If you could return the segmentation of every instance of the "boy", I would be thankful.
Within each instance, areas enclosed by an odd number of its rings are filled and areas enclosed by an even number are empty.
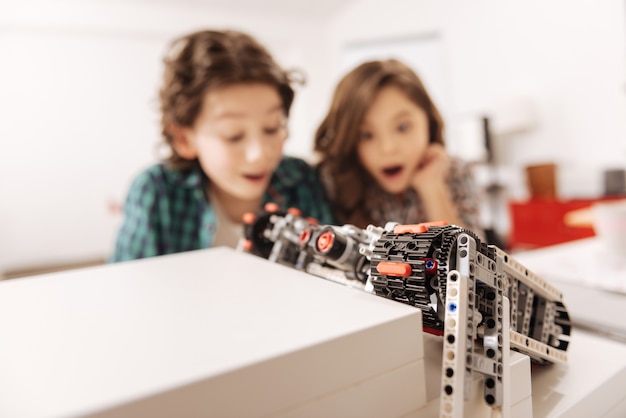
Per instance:
[[[242,214],[259,209],[265,202],[275,202],[283,209],[296,206],[304,215],[316,218],[323,223],[333,223],[323,191],[312,168],[302,160],[283,156],[283,145],[287,137],[286,121],[294,96],[288,73],[281,69],[262,45],[248,35],[237,31],[199,31],[174,41],[165,62],[165,74],[160,94],[162,135],[172,154],[165,162],[148,168],[137,177],[130,188],[124,209],[124,220],[118,236],[112,261],[121,261],[223,245],[234,247],[243,234]]]

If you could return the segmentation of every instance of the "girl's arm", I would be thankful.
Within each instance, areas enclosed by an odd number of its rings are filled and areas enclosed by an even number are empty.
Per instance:
[[[417,191],[420,196],[429,220],[434,221],[444,220],[451,224],[469,228],[462,220],[454,203],[447,182],[434,181],[432,182],[425,182]]]
[[[413,187],[421,198],[429,221],[447,221],[448,223],[466,227],[462,222],[450,193],[447,179],[450,171],[451,161],[444,148],[441,144],[431,144],[425,151],[424,155],[414,175],[412,183]]]
[[[478,200],[471,171],[467,166],[458,161],[452,160],[447,154],[443,146],[439,144],[434,144],[429,146],[413,180],[413,186],[420,196],[429,220],[444,220],[451,224],[455,224],[474,231],[480,236],[482,232],[479,223],[479,216]]]

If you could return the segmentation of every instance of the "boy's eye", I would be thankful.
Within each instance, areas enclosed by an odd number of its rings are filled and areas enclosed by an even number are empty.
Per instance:
[[[237,142],[241,141],[244,137],[244,134],[242,133],[238,133],[240,134],[230,135],[226,135],[225,138],[228,142]]]
[[[277,134],[280,130],[282,126],[280,124],[273,127],[267,127],[263,129],[263,132],[268,135],[272,135]]]
[[[411,127],[410,123],[406,122],[402,122],[404,123],[400,123],[397,127],[398,132],[404,133],[409,131]]]

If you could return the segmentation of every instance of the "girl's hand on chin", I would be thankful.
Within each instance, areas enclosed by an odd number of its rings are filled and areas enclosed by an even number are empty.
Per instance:
[[[446,177],[447,177],[450,165],[450,159],[443,145],[439,144],[430,144],[426,149],[412,179],[412,185],[416,191],[420,192],[427,191],[435,187],[441,187],[445,186]]]

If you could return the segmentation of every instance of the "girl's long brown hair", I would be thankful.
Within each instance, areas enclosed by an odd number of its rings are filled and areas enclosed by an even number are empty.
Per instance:
[[[315,150],[321,158],[320,167],[326,181],[331,183],[329,192],[335,215],[340,222],[364,227],[374,222],[365,210],[366,189],[376,182],[362,166],[358,157],[357,148],[359,141],[359,131],[365,115],[376,95],[383,87],[394,86],[403,91],[409,99],[426,112],[429,124],[429,143],[444,143],[443,134],[444,124],[439,112],[427,92],[423,84],[414,71],[400,61],[392,59],[383,61],[374,61],[363,63],[349,73],[341,80],[336,88],[329,111],[316,132],[314,144]]]

